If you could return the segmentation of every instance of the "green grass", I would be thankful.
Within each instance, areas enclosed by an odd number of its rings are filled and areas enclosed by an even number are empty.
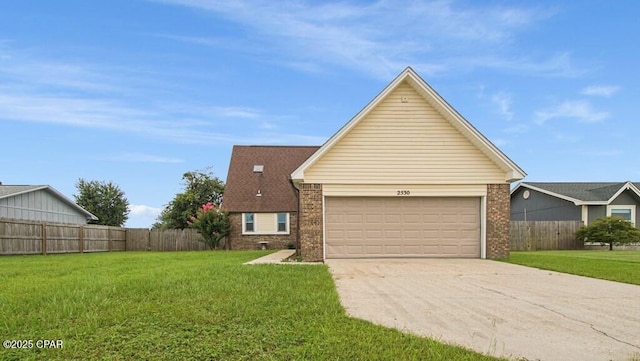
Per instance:
[[[578,275],[633,284],[640,285],[640,251],[538,251],[536,252],[511,252],[510,258],[502,260],[511,263]]]
[[[333,281],[326,266],[242,265],[242,263],[265,254],[259,251],[239,252],[200,252],[160,253],[142,252],[0,257],[0,338],[23,340],[63,340],[63,349],[0,349],[0,360],[68,359],[141,360],[484,360],[493,359],[470,351],[347,317],[339,302]]]

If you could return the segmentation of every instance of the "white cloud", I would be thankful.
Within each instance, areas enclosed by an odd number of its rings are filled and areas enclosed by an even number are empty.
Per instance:
[[[336,65],[362,71],[384,79],[390,78],[410,63],[423,74],[429,76],[457,68],[449,65],[453,63],[465,63],[474,67],[466,59],[491,52],[497,46],[505,49],[507,45],[512,44],[518,33],[554,15],[554,9],[536,7],[477,5],[469,6],[452,1],[416,1],[402,4],[384,0],[364,3],[348,2],[305,2],[194,0],[154,0],[158,2],[195,8],[214,13],[244,26],[248,31],[246,37],[237,39],[236,42],[248,42],[244,48],[257,52],[273,52],[268,56],[261,56],[268,61],[316,72],[320,69]],[[216,40],[184,35],[163,35],[172,39],[207,45],[217,44]],[[529,68],[552,68],[552,73],[565,72],[566,63],[537,65],[528,60]],[[492,62],[500,66],[506,63],[514,67],[523,63],[521,59],[511,59],[506,55]],[[262,46],[252,46],[257,38]],[[431,59],[427,64],[421,59]],[[451,47],[452,42],[460,46]]]
[[[281,129],[276,122],[287,117],[267,113],[260,109],[244,106],[216,106],[168,100],[155,96],[154,89],[158,87],[155,80],[130,80],[142,75],[131,69],[122,72],[96,64],[78,63],[60,64],[24,55],[5,46],[0,48],[4,52],[16,55],[0,57],[0,80],[8,79],[11,86],[0,84],[0,112],[2,121],[46,123],[70,127],[93,128],[159,138],[175,143],[198,144],[212,144],[227,143],[242,144],[271,143],[272,137],[263,130]],[[293,133],[279,132],[276,137],[285,144],[295,143],[300,144],[301,139],[313,140],[313,144],[321,144],[324,140],[319,136],[309,136]],[[232,124],[234,119],[256,121],[256,131],[233,135],[225,125]],[[133,155],[134,161],[179,163],[179,159]]]
[[[577,135],[573,134],[567,134],[562,132],[556,131],[554,131],[552,135],[555,140],[559,142],[566,143],[576,143],[580,141],[581,137]]]
[[[184,163],[183,159],[174,158],[141,153],[123,153],[113,156],[106,157],[101,159],[112,161],[123,162],[129,162],[152,163],[172,163],[170,164]]]
[[[513,119],[514,114],[511,108],[512,103],[512,99],[509,94],[502,92],[492,94],[491,101],[498,106],[498,111],[505,119],[509,121]]]
[[[612,96],[620,90],[620,87],[616,86],[607,86],[602,85],[598,86],[590,86],[583,89],[581,93],[585,95],[595,96],[610,97]]]
[[[576,151],[575,154],[583,156],[607,157],[614,157],[622,155],[624,153],[619,149],[607,149],[609,150],[604,150],[596,151],[590,150]]]
[[[498,138],[491,140],[491,142],[498,147],[502,147],[507,145],[511,142],[506,139],[501,138]]]
[[[129,204],[130,216],[142,217],[155,218],[162,212],[162,208],[153,207],[145,205]]]
[[[529,130],[529,126],[525,124],[516,124],[514,125],[506,128],[502,130],[503,132],[508,133],[519,134],[527,132]]]
[[[609,118],[610,114],[609,113],[595,110],[589,102],[585,101],[566,101],[554,108],[538,111],[535,114],[534,121],[539,125],[543,124],[549,120],[559,118],[571,118],[576,119],[580,122],[590,123],[599,122]]]

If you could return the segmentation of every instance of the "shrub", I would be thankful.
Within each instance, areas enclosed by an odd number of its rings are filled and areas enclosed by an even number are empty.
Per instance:
[[[636,242],[640,242],[640,229],[635,228],[630,222],[618,217],[603,217],[591,223],[590,225],[581,227],[576,233],[576,237],[593,242],[609,243],[609,249],[612,250],[614,244],[623,244]]]
[[[231,226],[227,212],[215,207],[212,203],[206,203],[198,210],[196,215],[191,217],[189,221],[187,222],[190,227],[195,229],[202,235],[204,243],[212,250],[217,249],[220,245],[221,240],[230,233]]]

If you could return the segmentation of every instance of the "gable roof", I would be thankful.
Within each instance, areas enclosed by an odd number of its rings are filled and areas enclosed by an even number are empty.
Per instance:
[[[237,146],[233,147],[223,199],[223,206],[229,212],[279,212],[298,211],[298,198],[289,176],[292,171],[320,147],[316,146]],[[254,166],[263,165],[262,172],[254,172]],[[260,191],[261,196],[255,196]]]
[[[73,208],[90,220],[98,220],[98,217],[83,208],[49,185],[0,185],[0,199],[8,198],[11,197],[40,190],[44,190],[50,192],[59,199]]]
[[[522,182],[515,187],[511,192],[512,196],[520,187],[528,188],[552,196],[572,202],[577,205],[605,205],[610,203],[624,191],[629,190],[633,192],[640,198],[640,182],[543,182]]]
[[[450,105],[414,71],[411,67],[407,67],[368,104],[325,143],[311,156],[292,172],[291,177],[295,182],[303,182],[305,177],[305,171],[312,166],[343,138],[392,92],[405,81],[410,85],[467,139],[500,168],[505,172],[505,181],[510,182],[516,181],[525,177],[526,173],[494,145]]]

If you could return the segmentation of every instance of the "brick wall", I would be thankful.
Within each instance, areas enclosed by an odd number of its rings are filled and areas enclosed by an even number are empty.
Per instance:
[[[504,258],[509,257],[509,249],[510,245],[509,240],[510,214],[510,188],[509,184],[487,184],[487,216],[486,224],[487,228],[486,241],[486,257],[491,259],[496,258]]]
[[[291,244],[295,248],[296,242],[297,220],[297,212],[289,212],[290,216],[290,233],[287,235],[242,235],[242,213],[233,213],[229,214],[232,228],[228,239],[233,250],[254,250],[261,249],[261,245],[257,242],[264,241],[269,242],[267,246],[268,249],[287,249]]]
[[[322,239],[323,231],[323,223],[322,184],[310,184],[302,183],[300,191],[300,254],[303,259],[307,261],[323,261]]]

